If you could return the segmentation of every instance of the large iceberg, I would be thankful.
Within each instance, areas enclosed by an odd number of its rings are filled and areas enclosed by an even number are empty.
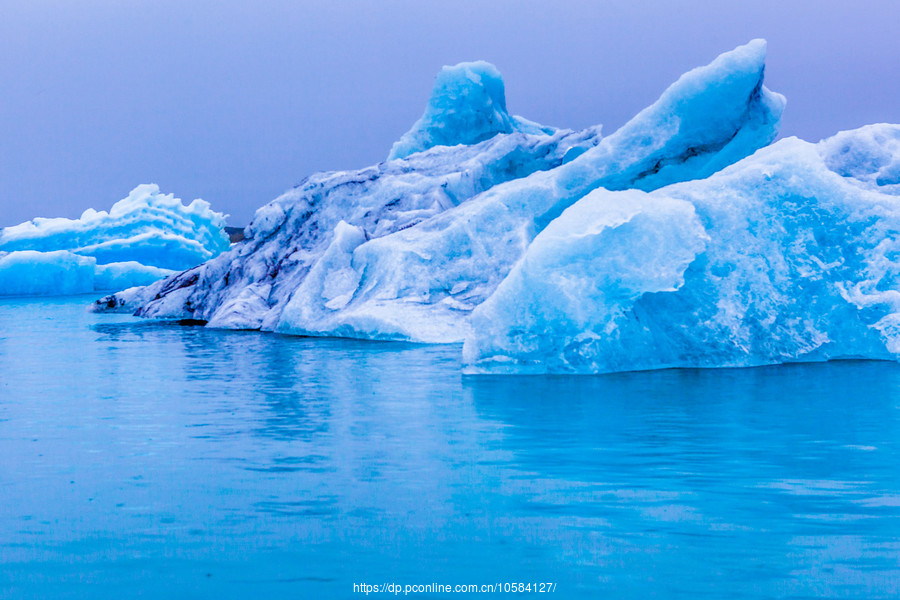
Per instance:
[[[790,137],[706,179],[669,186],[653,192],[596,190],[572,206],[536,237],[527,252],[491,298],[475,309],[463,356],[471,372],[557,372],[594,373],[674,367],[745,366],[851,357],[898,358],[900,347],[900,125],[877,125],[839,134],[816,145]]]
[[[134,288],[99,300],[97,310],[128,310],[142,316],[202,320],[212,326],[272,330],[288,333],[437,342],[465,341],[462,353],[469,373],[593,373],[673,367],[745,366],[850,357],[899,358],[900,342],[900,125],[875,125],[840,133],[815,145],[792,137],[774,144],[785,99],[763,87],[765,43],[758,39],[682,76],[653,104],[612,135],[601,139],[598,127],[579,132],[542,127],[508,114],[500,75],[487,63],[467,63],[442,70],[423,118],[395,145],[389,161],[360,171],[317,174],[258,211],[240,244],[215,259],[142,288]]]
[[[41,218],[0,230],[0,295],[34,295],[63,294],[121,289],[147,285],[159,279],[213,258],[230,246],[224,232],[225,216],[211,210],[207,201],[195,200],[186,206],[172,195],[161,194],[157,185],[140,185],[128,197],[114,204],[109,212],[87,209],[79,219]]]
[[[676,182],[705,177],[769,144],[776,135],[785,99],[763,87],[765,43],[758,39],[682,76],[659,99],[614,134],[601,140],[597,127],[579,133],[520,125],[511,132],[494,126],[507,114],[495,70],[480,65],[476,78],[471,64],[443,70],[434,94],[444,97],[446,91],[476,84],[486,92],[451,95],[455,104],[470,99],[476,106],[442,111],[447,101],[433,98],[423,118],[405,138],[419,140],[405,148],[432,147],[361,171],[317,175],[257,212],[242,244],[217,259],[136,292],[103,299],[97,306],[134,311],[143,316],[199,319],[221,327],[259,328],[290,333],[436,342],[460,341],[467,335],[470,312],[490,296],[524,253],[532,239],[565,209],[597,188],[650,190]],[[485,115],[488,104],[496,109],[488,119],[466,118],[462,127],[453,115]],[[433,124],[452,122],[444,131]]]

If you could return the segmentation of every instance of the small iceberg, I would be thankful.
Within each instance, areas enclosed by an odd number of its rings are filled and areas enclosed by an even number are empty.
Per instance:
[[[225,215],[212,211],[206,201],[195,200],[186,206],[172,195],[161,194],[157,185],[142,185],[135,188],[128,197],[114,204],[109,212],[87,209],[79,219],[41,218],[0,230],[0,296],[73,294],[104,290],[111,291],[145,285],[213,258],[230,246],[224,231]]]

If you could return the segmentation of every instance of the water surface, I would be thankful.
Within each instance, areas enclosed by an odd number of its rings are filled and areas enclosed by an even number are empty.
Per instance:
[[[735,370],[677,370],[592,377],[465,377],[460,374],[459,347],[312,339],[187,327],[84,312],[88,297],[0,301],[0,598],[355,598],[353,582],[432,583],[557,582],[556,598],[896,598],[900,592],[900,364],[862,361]]]

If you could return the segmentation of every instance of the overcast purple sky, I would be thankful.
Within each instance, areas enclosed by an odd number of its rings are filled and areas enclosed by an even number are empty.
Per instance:
[[[237,224],[246,224],[255,209],[314,171],[363,167],[385,158],[392,143],[421,115],[435,74],[442,65],[480,58],[494,63],[505,76],[509,111],[546,124],[574,128],[603,123],[607,135],[655,98],[683,72],[757,36],[769,39],[767,85],[789,98],[781,133],[814,140],[871,122],[900,122],[900,3],[895,0],[840,2],[793,0],[743,2],[668,0],[440,1],[160,0],[0,0],[0,227],[40,216],[78,217],[87,206],[105,210],[139,183],[152,182],[186,200],[201,196]]]

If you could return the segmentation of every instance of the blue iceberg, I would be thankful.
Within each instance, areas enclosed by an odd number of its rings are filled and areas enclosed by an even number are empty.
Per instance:
[[[94,282],[94,273],[96,266],[96,259],[77,255],[66,251],[41,252],[30,250],[11,252],[0,252],[0,296],[53,295],[62,295],[86,293],[95,291]]]
[[[109,212],[87,209],[79,219],[41,218],[0,230],[0,295],[32,295],[65,294],[122,289],[150,284],[154,281],[211,259],[230,246],[224,232],[225,216],[211,210],[207,201],[195,200],[186,206],[174,196],[161,194],[156,185],[140,185],[128,197],[114,204]]]
[[[120,290],[147,285],[174,273],[175,271],[141,264],[135,261],[118,262],[100,265],[94,257],[85,256],[62,250],[45,252],[30,250],[0,252],[0,296],[70,295],[110,290]]]

